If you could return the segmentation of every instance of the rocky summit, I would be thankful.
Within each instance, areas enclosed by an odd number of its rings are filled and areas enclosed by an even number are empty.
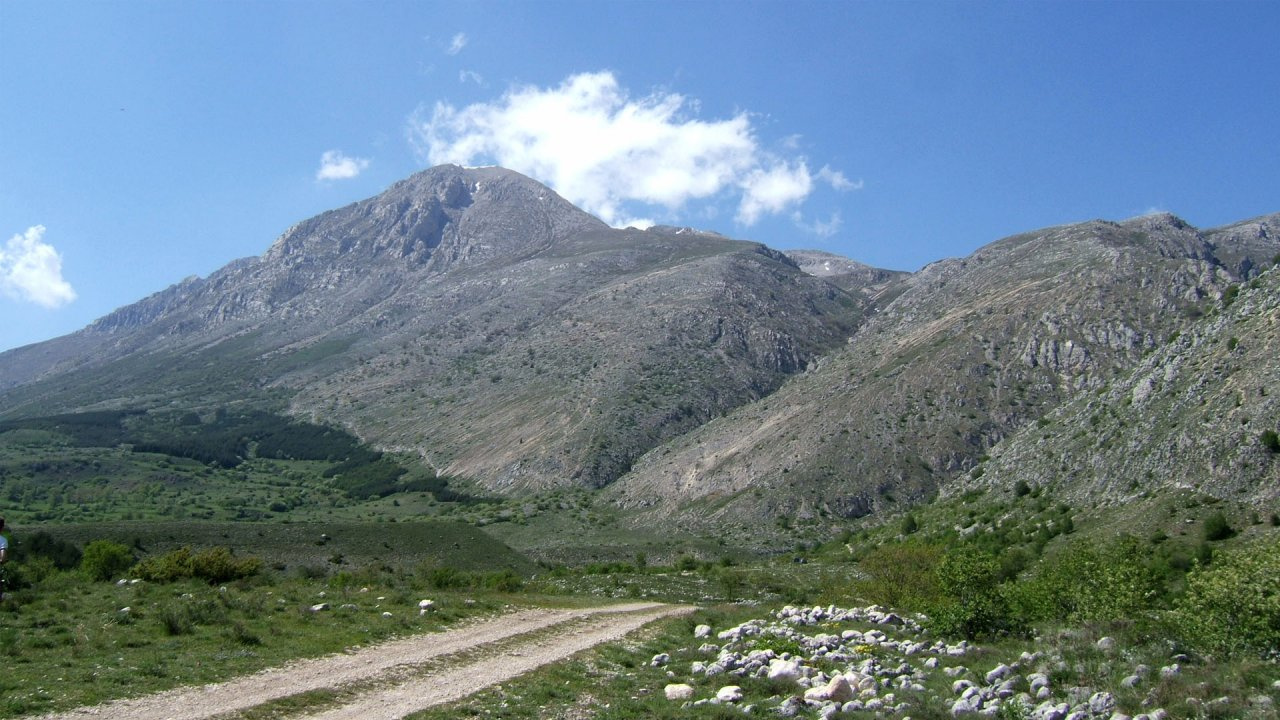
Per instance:
[[[1169,214],[1050,227],[993,242],[964,258],[942,259],[912,274],[880,269],[816,250],[786,252],[689,228],[612,229],[533,180],[505,169],[441,166],[421,172],[377,196],[297,223],[260,256],[235,261],[206,278],[191,278],[115,312],[70,335],[0,354],[0,420],[90,410],[212,409],[234,404],[342,427],[367,442],[494,493],[514,494],[559,487],[594,488],[636,523],[659,527],[758,527],[759,519],[842,519],[903,507],[950,489],[1059,476],[1065,493],[1120,499],[1150,488],[1155,467],[1197,467],[1197,479],[1173,474],[1167,482],[1262,500],[1273,497],[1274,357],[1280,215],[1203,231]],[[1074,433],[1083,423],[1097,431],[1083,439]]]

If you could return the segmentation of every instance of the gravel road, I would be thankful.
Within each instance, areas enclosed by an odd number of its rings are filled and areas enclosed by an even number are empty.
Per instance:
[[[226,682],[193,688],[182,688],[153,695],[43,716],[39,720],[76,720],[88,717],[108,717],[114,720],[197,720],[233,714],[279,699],[314,690],[373,685],[344,699],[344,704],[304,717],[331,720],[342,718],[399,718],[421,709],[457,699],[598,644],[615,640],[658,618],[690,612],[692,607],[641,603],[568,610],[522,610],[442,633],[426,634],[363,648],[351,653],[301,661]],[[466,653],[454,663],[445,660],[455,653]],[[428,663],[436,665],[416,672],[414,667]],[[533,638],[519,638],[528,633],[539,633]]]

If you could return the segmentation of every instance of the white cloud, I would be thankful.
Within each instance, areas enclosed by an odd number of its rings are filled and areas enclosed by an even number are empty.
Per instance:
[[[320,167],[316,174],[316,181],[347,179],[356,178],[369,164],[369,160],[361,158],[353,158],[345,156],[340,150],[330,150],[322,154]]]
[[[862,180],[854,182],[849,180],[842,172],[831,169],[829,166],[824,165],[817,174],[817,178],[827,183],[833,188],[840,191],[849,190],[859,190],[863,188],[864,184]]]
[[[61,277],[61,256],[52,246],[43,242],[44,226],[38,225],[28,228],[24,234],[14,235],[0,251],[0,292],[14,299],[33,303],[49,308],[54,308],[73,302],[77,296],[71,285]]]
[[[703,120],[688,116],[698,103],[673,92],[657,92],[641,98],[630,97],[611,72],[573,74],[556,87],[521,86],[512,88],[497,101],[458,108],[441,101],[429,111],[421,107],[412,120],[411,137],[425,162],[469,165],[496,164],[527,174],[553,187],[562,196],[614,225],[629,223],[635,211],[624,206],[630,203],[657,205],[674,212],[691,200],[731,199],[738,202],[737,221],[749,226],[766,214],[781,212],[802,202],[814,188],[814,178],[803,157],[781,157],[760,147],[748,112],[717,120]],[[849,183],[842,174],[825,167],[821,178],[831,184]]]
[[[466,34],[460,31],[453,36],[448,47],[445,52],[450,55],[456,55],[468,44],[468,38]]]
[[[744,193],[736,219],[744,225],[753,225],[762,214],[780,212],[804,199],[813,190],[813,179],[805,163],[801,161],[795,165],[782,163],[767,169],[756,169],[750,173],[743,184]]]
[[[477,72],[469,70],[459,70],[459,83],[473,82],[480,86],[484,87],[484,77]]]

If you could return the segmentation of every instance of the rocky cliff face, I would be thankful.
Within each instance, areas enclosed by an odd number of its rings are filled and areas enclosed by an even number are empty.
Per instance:
[[[1078,394],[1097,391],[1201,315],[1239,276],[1217,258],[1227,252],[1256,264],[1276,253],[1276,245],[1238,243],[1221,230],[1202,234],[1173,216],[1160,215],[1116,223],[1100,221],[1047,229],[998,241],[965,258],[936,262],[907,279],[900,295],[854,335],[846,346],[762,401],[744,407],[646,455],[612,491],[619,506],[645,510],[639,522],[667,521],[699,524],[784,514],[806,518],[858,515],[929,497],[952,479],[966,473],[998,442]]]

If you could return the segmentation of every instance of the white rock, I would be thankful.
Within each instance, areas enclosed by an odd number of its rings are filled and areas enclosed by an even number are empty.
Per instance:
[[[326,611],[330,609],[330,605],[327,603],[321,603],[310,606],[310,612],[317,612]]]
[[[694,634],[694,638],[705,638],[710,636],[712,629],[708,624],[700,624],[695,627]]]
[[[1116,642],[1114,638],[1109,636],[1104,636],[1097,641],[1096,645],[1099,650],[1108,651],[1115,649]]]
[[[394,617],[392,613],[388,611],[384,611],[381,617],[388,618]]]
[[[687,684],[681,683],[676,684],[669,684],[665,686],[664,693],[666,698],[673,701],[688,700],[692,698],[694,693],[693,687]]]
[[[670,660],[670,655],[666,653],[661,653],[654,656],[651,660],[650,665],[654,667],[660,667],[666,665]]]
[[[731,685],[720,688],[717,693],[715,698],[721,702],[737,702],[742,700],[744,696],[743,692],[739,686]]]
[[[793,660],[787,660],[775,659],[770,664],[767,671],[767,677],[771,680],[780,680],[797,681],[801,676],[801,672],[799,663]]]

